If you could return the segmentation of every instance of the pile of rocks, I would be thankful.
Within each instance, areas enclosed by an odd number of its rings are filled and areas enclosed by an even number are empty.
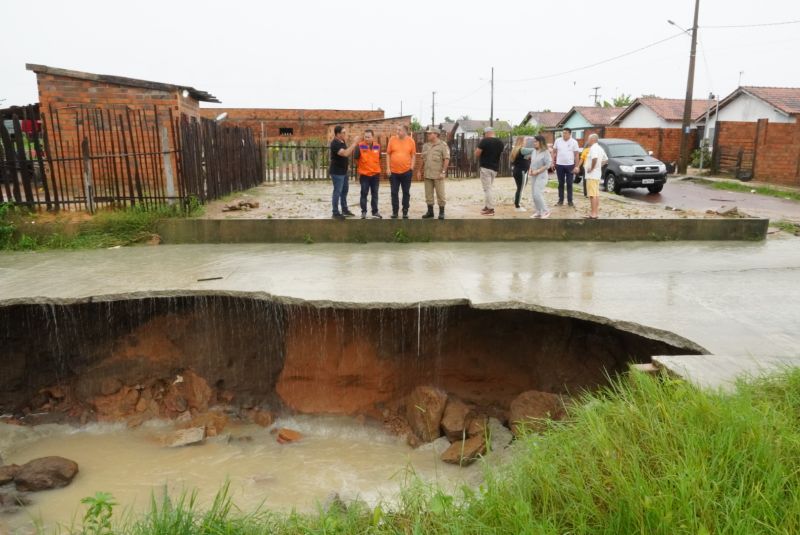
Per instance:
[[[78,464],[62,457],[52,456],[32,460],[21,466],[15,464],[7,465],[0,465],[0,512],[13,512],[18,508],[31,504],[27,493],[64,487],[70,484],[78,472]]]
[[[447,441],[448,445],[441,454],[441,459],[445,462],[464,466],[472,463],[487,451],[487,439],[509,431],[499,419],[489,416],[488,411],[467,403],[434,386],[419,386],[411,392],[400,415],[385,413],[385,424],[395,432],[405,436],[408,443],[414,448],[427,443]],[[516,397],[511,404],[509,412],[503,421],[508,422],[514,435],[518,435],[524,426],[535,431],[543,430],[546,419],[560,419],[565,416],[564,401],[560,396],[540,391],[527,391]]]

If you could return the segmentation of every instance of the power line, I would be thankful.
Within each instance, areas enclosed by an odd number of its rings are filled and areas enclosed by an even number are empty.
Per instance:
[[[488,82],[482,82],[476,89],[467,94],[463,96],[447,102],[443,103],[439,103],[440,106],[447,106],[464,100],[472,96],[484,88],[490,83]]]
[[[622,54],[609,58],[587,65],[573,69],[552,74],[530,78],[510,80],[501,80],[504,82],[523,82],[541,80],[560,76],[592,68],[631,55],[684,35],[685,32],[682,31],[678,33],[666,38],[654,42]]]
[[[700,26],[700,29],[722,29],[745,28],[759,27],[776,26],[785,25],[796,24],[800,23],[800,19],[796,20],[782,21],[777,22],[763,23],[752,24],[732,25],[720,25]]]

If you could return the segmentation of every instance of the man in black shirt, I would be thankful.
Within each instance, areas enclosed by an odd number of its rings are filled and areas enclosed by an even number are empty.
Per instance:
[[[331,157],[329,171],[333,182],[332,205],[332,217],[338,219],[342,219],[355,216],[348,208],[346,196],[349,190],[348,178],[347,174],[350,157],[360,141],[359,137],[355,138],[348,148],[346,141],[347,132],[344,126],[337,124],[334,128],[334,138],[330,145]],[[341,213],[339,210],[339,204],[341,204]]]
[[[495,214],[494,205],[493,182],[500,168],[500,159],[504,149],[504,143],[495,137],[495,133],[493,128],[489,127],[484,131],[484,136],[475,151],[475,155],[479,158],[480,172],[480,176],[485,195],[485,205],[480,214],[487,216],[492,216]]]

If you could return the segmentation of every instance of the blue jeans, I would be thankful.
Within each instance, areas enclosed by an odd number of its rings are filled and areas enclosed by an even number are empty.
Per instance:
[[[341,202],[341,213],[345,213],[349,211],[346,197],[349,190],[348,176],[346,174],[342,175],[335,175],[331,174],[333,184],[332,203],[332,211],[334,215],[340,214],[339,209],[339,205]]]
[[[402,187],[402,206],[404,215],[408,213],[410,202],[410,189],[413,172],[414,171],[410,170],[406,172],[399,174],[392,173],[390,176],[391,196],[392,213],[397,214],[400,206],[399,197],[399,191]]]
[[[574,178],[573,173],[574,165],[556,165],[556,169],[558,181],[558,203],[564,203],[564,188],[566,184],[568,204],[573,204],[573,186]]]
[[[380,178],[380,174],[372,176],[360,175],[359,176],[361,188],[360,193],[360,205],[362,213],[366,213],[367,209],[367,198],[371,191],[371,210],[373,215],[378,214],[378,194]]]

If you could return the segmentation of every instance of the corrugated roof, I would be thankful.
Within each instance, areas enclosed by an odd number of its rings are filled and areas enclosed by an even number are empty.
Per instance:
[[[186,90],[190,96],[199,101],[221,103],[218,99],[209,93],[204,91],[198,90],[190,86],[157,82],[111,75],[106,75],[63,69],[44,65],[32,64],[26,64],[26,69],[37,73],[41,73],[77,79],[87,80],[123,86],[165,91]]]

